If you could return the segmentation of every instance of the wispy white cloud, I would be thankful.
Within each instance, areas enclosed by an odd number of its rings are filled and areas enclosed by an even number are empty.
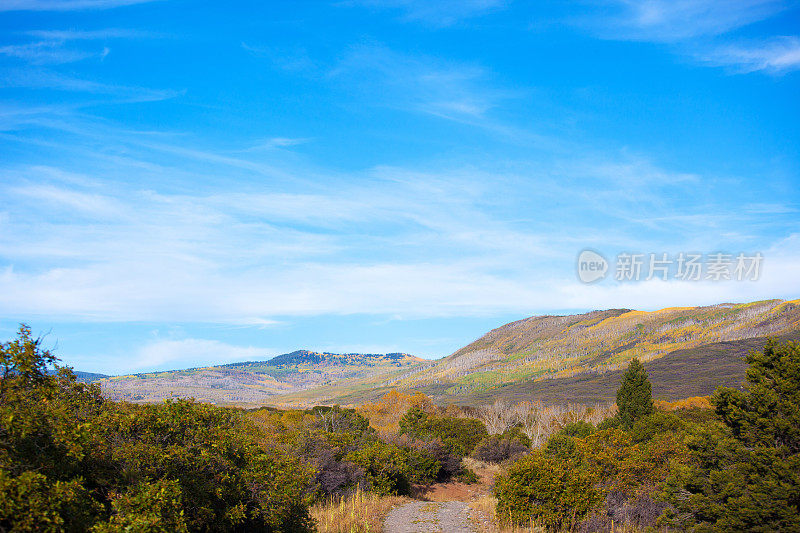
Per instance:
[[[229,362],[234,362],[252,360],[266,360],[278,354],[273,350],[249,346],[237,346],[214,340],[190,338],[175,340],[171,339],[157,340],[149,343],[140,348],[124,366],[129,371],[134,371],[145,368],[165,368],[165,365],[173,368],[190,366],[195,367],[210,364],[223,364]]]
[[[100,218],[115,218],[120,216],[124,210],[123,205],[114,199],[103,195],[88,193],[71,189],[49,185],[36,184],[27,186],[13,186],[7,189],[7,192],[15,196],[27,198],[31,201],[47,205],[51,208],[67,210],[70,214],[84,214]]]
[[[797,69],[800,64],[800,39],[793,36],[766,36],[759,39],[743,40],[732,36],[737,30],[777,15],[789,7],[786,2],[779,0],[610,0],[601,5],[606,8],[580,20],[579,24],[588,27],[602,38],[617,40],[630,40],[663,43],[671,47],[675,52],[689,56],[706,65],[728,67],[735,73],[746,73],[760,71],[776,74],[781,74]]]
[[[25,35],[36,38],[34,42],[10,45],[0,47],[0,54],[24,60],[34,64],[67,63],[93,57],[104,58],[109,54],[110,50],[107,46],[100,47],[95,45],[92,49],[74,48],[80,43],[86,41],[108,41],[114,39],[151,38],[159,35],[132,29],[109,28],[97,30],[35,30],[24,32]]]
[[[313,139],[307,138],[277,137],[273,137],[257,143],[245,150],[248,151],[269,150],[277,148],[286,148],[305,144],[311,141]]]
[[[115,96],[127,101],[157,101],[173,98],[180,95],[184,91],[154,89],[110,84],[75,77],[40,68],[11,68],[0,71],[0,87],[15,88],[48,89]]]
[[[155,0],[6,0],[0,4],[0,11],[67,11],[101,9],[107,9],[150,2]]]
[[[441,0],[433,2],[422,0],[351,0],[340,3],[349,6],[360,6],[375,9],[383,9],[395,10],[401,13],[404,20],[416,22],[439,27],[451,26],[468,19],[484,15],[488,13],[501,10],[508,4],[508,0]]]
[[[761,41],[719,46],[698,56],[700,60],[711,65],[729,67],[735,71],[745,73],[749,72],[762,71],[773,74],[783,74],[790,71],[800,69],[800,37],[779,37]]]
[[[7,266],[0,274],[0,317],[41,316],[97,321],[165,321],[268,325],[278,317],[362,313],[407,317],[481,315],[547,309],[595,307],[618,298],[616,305],[643,306],[644,294],[661,294],[666,302],[674,286],[663,291],[624,286],[599,290],[578,284],[571,275],[574,252],[590,244],[599,220],[623,220],[631,230],[605,228],[601,240],[647,251],[683,245],[717,245],[703,238],[710,226],[707,217],[676,216],[676,205],[665,198],[647,196],[655,187],[694,189],[694,174],[670,173],[638,157],[631,161],[601,162],[538,170],[539,178],[533,184],[526,176],[463,168],[421,171],[392,167],[373,169],[344,186],[335,180],[302,192],[272,192],[240,186],[238,190],[165,193],[100,182],[46,168],[16,169],[14,182],[0,191],[8,201],[0,221],[0,255]],[[729,300],[732,294],[762,296],[784,283],[780,296],[800,290],[783,269],[780,278],[751,286],[697,285],[698,294]],[[502,215],[507,208],[518,211],[519,203],[535,207],[535,219],[518,226]],[[715,231],[722,233],[742,226],[749,214],[715,220]],[[648,219],[661,227],[648,239],[634,237]],[[604,192],[618,188],[624,181],[630,181],[624,201]],[[700,241],[668,240],[675,235],[701,235]],[[119,178],[137,170],[117,166]],[[222,170],[231,161],[209,159]],[[661,301],[654,297],[647,308]]]
[[[23,60],[30,63],[38,65],[71,63],[93,57],[103,58],[107,53],[107,49],[104,48],[94,51],[71,49],[64,48],[61,43],[49,41],[36,42],[17,45],[9,45],[0,47],[0,54],[5,56]]]
[[[382,96],[384,102],[447,118],[460,116],[481,117],[494,106],[503,93],[487,87],[486,74],[483,68],[475,65],[455,65],[431,58],[410,56],[398,53],[380,45],[360,45],[352,48],[333,72],[334,76],[346,77],[351,80],[358,80],[362,83],[379,83],[383,88]]]
[[[451,62],[428,56],[403,54],[377,44],[362,44],[350,48],[330,74],[331,78],[344,84],[347,89],[373,105],[413,112],[483,129],[517,142],[542,141],[536,134],[513,126],[495,118],[492,112],[507,101],[522,97],[522,92],[494,86],[491,82],[492,74],[480,65]]]
[[[764,19],[774,15],[785,8],[785,3],[780,0],[611,0],[598,5],[607,7],[600,16],[582,21],[601,35],[613,39],[623,39],[666,42],[675,42],[697,37],[719,35]]]
[[[117,28],[105,28],[107,29],[91,30],[32,30],[24,32],[26,35],[48,41],[58,41],[62,42],[67,41],[100,40],[142,38],[150,38],[160,36],[152,32],[133,29]]]
[[[773,214],[778,215],[798,212],[798,208],[784,203],[757,203],[755,204],[749,204],[744,206],[744,208],[747,212],[757,214]]]
[[[59,90],[116,96],[126,101],[158,101],[176,96],[179,92],[111,84],[80,78],[71,73],[61,73],[57,67],[59,65],[94,59],[102,61],[111,53],[111,48],[104,43],[112,39],[151,38],[159,35],[130,29],[107,28],[96,30],[34,30],[21,33],[35,39],[30,42],[11,44],[0,46],[0,56],[18,60],[14,66],[7,67],[0,71],[0,86],[5,87]]]
[[[56,317],[61,320],[199,322],[267,326],[283,317],[359,313],[406,317],[479,315],[597,305],[588,303],[595,289],[576,286],[572,274],[574,253],[587,246],[661,251],[739,247],[746,250],[775,224],[784,235],[792,222],[716,201],[718,191],[728,185],[690,171],[664,168],[645,156],[624,151],[592,155],[588,149],[551,156],[552,160],[485,162],[478,167],[451,160],[419,167],[381,166],[344,174],[312,166],[287,150],[248,151],[231,149],[226,152],[204,148],[193,136],[134,131],[64,109],[59,117],[46,108],[23,119],[39,133],[33,139],[59,137],[52,132],[68,132],[70,143],[46,148],[74,155],[75,164],[0,167],[0,196],[6,199],[0,211],[0,317]],[[771,202],[772,195],[766,189],[762,195],[742,191],[743,206]],[[742,287],[713,287],[712,295],[737,293]],[[635,301],[626,287],[613,293]],[[757,283],[752,293],[779,286]],[[277,137],[277,144],[294,144],[293,137]],[[795,289],[792,280],[786,280],[786,293]],[[749,235],[733,235],[752,225]]]

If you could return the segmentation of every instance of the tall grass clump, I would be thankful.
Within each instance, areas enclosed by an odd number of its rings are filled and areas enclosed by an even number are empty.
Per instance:
[[[380,496],[370,492],[365,492],[358,487],[351,495],[336,498],[332,497],[324,501],[319,502],[311,508],[311,515],[316,524],[318,533],[379,533],[382,529],[382,524],[391,509],[407,501],[406,497],[392,496]]]

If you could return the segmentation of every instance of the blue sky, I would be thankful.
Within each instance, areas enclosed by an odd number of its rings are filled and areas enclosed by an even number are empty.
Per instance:
[[[118,373],[257,359],[301,348],[332,351],[403,351],[433,358],[445,356],[495,326],[530,315],[618,307],[644,309],[800,296],[800,43],[798,2],[748,0],[554,2],[381,0],[316,2],[210,2],[115,0],[5,0],[0,7],[0,334],[8,339],[22,320],[31,324],[67,363],[81,370]],[[765,262],[758,282],[663,281],[579,283],[575,270],[576,256],[587,247],[613,259],[618,253],[762,252]]]

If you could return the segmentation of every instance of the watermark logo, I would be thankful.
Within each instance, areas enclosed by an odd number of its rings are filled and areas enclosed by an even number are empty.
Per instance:
[[[608,271],[609,267],[608,261],[600,254],[592,250],[587,249],[580,252],[577,262],[577,271],[579,279],[585,283],[591,283],[603,279]]]
[[[706,254],[690,252],[671,255],[667,253],[629,253],[625,252],[617,255],[613,270],[613,277],[617,282],[660,280],[666,281],[672,279],[683,281],[757,281],[760,277],[764,259],[761,252],[732,254],[720,252]],[[577,263],[578,278],[585,283],[591,283],[605,278],[610,268],[609,262],[599,253],[589,249],[579,252]]]

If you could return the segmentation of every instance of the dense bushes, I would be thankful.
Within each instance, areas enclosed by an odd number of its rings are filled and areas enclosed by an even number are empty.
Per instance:
[[[10,476],[6,470],[0,470],[0,530],[5,531],[15,530],[24,531],[81,531],[85,524],[93,523],[101,511],[99,504],[92,499],[89,493],[79,480],[69,481],[52,481],[45,475],[31,471],[26,471],[15,477]]]
[[[479,420],[471,418],[459,418],[443,416],[431,415],[416,407],[411,407],[400,420],[399,425],[401,433],[420,439],[439,439],[450,452],[457,456],[464,457],[468,456],[479,442],[489,436],[484,424]]]
[[[581,421],[568,424],[548,439],[545,445],[510,466],[507,473],[497,480],[495,491],[498,501],[498,516],[507,521],[526,524],[531,521],[556,529],[573,529],[579,525],[589,531],[608,530],[612,521],[619,523],[628,522],[637,527],[652,526],[663,509],[661,504],[654,502],[658,484],[666,478],[671,461],[684,457],[688,451],[677,433],[683,426],[680,420],[668,413],[650,411],[647,406],[652,406],[646,374],[634,362],[623,385],[629,390],[618,396],[623,399],[619,411],[627,414],[612,418],[596,427]]]
[[[762,353],[749,354],[746,391],[718,388],[712,399],[715,417],[697,408],[669,412],[654,409],[646,373],[635,360],[626,374],[618,397],[620,414],[594,427],[588,424],[570,424],[548,439],[546,445],[513,464],[497,481],[498,514],[504,520],[526,524],[531,521],[553,528],[575,528],[585,531],[610,531],[615,524],[641,528],[662,526],[699,531],[800,531],[800,346],[792,343],[780,345],[770,341]]]
[[[477,476],[471,471],[462,465],[462,458],[468,456],[482,440],[488,437],[488,433],[484,424],[479,420],[472,418],[462,418],[430,414],[417,407],[411,407],[399,421],[400,433],[422,444],[421,448],[428,448],[437,457],[442,467],[437,480],[442,481],[454,478],[467,483],[473,483],[477,481]]]
[[[572,528],[582,519],[592,520],[596,528],[591,531],[604,530],[597,525],[614,519],[618,524],[627,520],[640,527],[652,526],[663,507],[650,504],[657,493],[658,484],[666,478],[672,461],[685,457],[687,452],[682,440],[673,434],[659,434],[648,440],[636,442],[631,432],[618,428],[596,429],[584,437],[572,435],[569,429],[552,436],[544,447],[533,452],[510,466],[507,474],[497,481],[495,493],[498,499],[498,514],[514,522],[526,523],[531,520],[556,528]],[[656,508],[660,509],[658,513],[650,512]]]
[[[654,410],[646,373],[634,362],[626,375],[618,397],[620,414],[595,426],[581,421],[563,424],[541,447],[528,453],[529,440],[517,426],[490,437],[483,423],[455,409],[441,410],[417,394],[407,412],[397,419],[397,432],[375,430],[362,412],[334,407],[281,411],[269,409],[247,412],[180,400],[154,405],[137,405],[105,401],[96,387],[79,384],[69,370],[47,371],[56,360],[23,325],[16,340],[0,346],[0,531],[66,531],[104,533],[115,531],[310,531],[313,526],[307,507],[315,498],[344,496],[362,489],[378,494],[408,494],[412,486],[453,479],[474,480],[476,475],[463,467],[462,458],[468,455],[489,462],[517,461],[496,479],[497,512],[501,520],[526,524],[532,521],[554,529],[609,530],[613,524],[646,527],[661,525],[699,531],[800,531],[800,348],[795,344],[768,344],[763,353],[750,354],[747,390],[718,389],[713,398],[714,414],[698,409],[671,411]],[[383,407],[374,409],[385,424],[390,415]]]
[[[93,533],[110,533],[122,531],[165,533],[173,532],[182,533],[189,531],[183,513],[184,501],[179,483],[172,480],[163,479],[153,482],[143,482],[136,485],[125,493],[112,496],[112,516],[110,521],[96,525],[92,530]]]
[[[259,410],[250,415],[274,441],[297,454],[306,462],[315,467],[314,490],[320,497],[345,496],[359,488],[381,494],[407,495],[413,484],[430,484],[455,478],[474,481],[474,476],[462,466],[462,457],[452,452],[455,432],[449,435],[450,447],[431,432],[411,432],[400,435],[387,433],[382,437],[370,426],[369,421],[358,412],[351,409],[317,407],[308,411],[285,411]],[[448,434],[437,433],[447,438]],[[435,429],[441,427],[433,423]]]
[[[596,479],[591,471],[578,467],[577,461],[564,460],[560,457],[537,451],[521,459],[512,465],[506,474],[498,476],[495,483],[495,493],[498,499],[497,513],[500,518],[513,523],[527,523],[532,519],[539,523],[558,530],[571,529],[602,500],[602,496],[595,487]]]
[[[142,406],[104,401],[95,387],[78,384],[70,372],[62,369],[57,375],[48,374],[47,365],[56,361],[23,326],[17,339],[0,346],[0,476],[0,530],[71,531],[304,531],[312,527],[307,509],[312,469],[279,448],[262,446],[257,429],[238,411],[184,401]]]
[[[522,441],[511,436],[503,435],[492,435],[481,441],[475,448],[472,453],[472,457],[485,462],[494,463],[498,463],[521,456],[530,449]]]
[[[397,445],[376,441],[348,455],[347,459],[360,466],[364,471],[369,490],[378,494],[385,495],[393,494],[400,495],[408,494],[410,490],[410,479],[412,475],[412,471],[409,465],[409,455],[407,451]]]

